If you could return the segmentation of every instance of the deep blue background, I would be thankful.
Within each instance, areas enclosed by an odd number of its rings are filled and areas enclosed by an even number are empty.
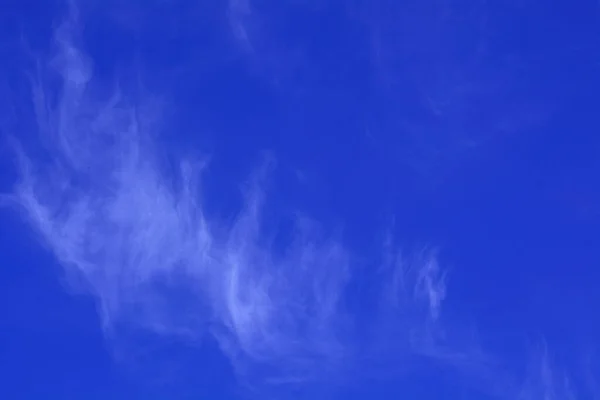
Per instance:
[[[275,205],[283,210],[299,207],[328,226],[343,226],[346,238],[358,253],[376,244],[374,238],[395,219],[394,232],[406,247],[432,245],[439,248],[442,265],[451,270],[446,307],[476,323],[490,349],[521,365],[529,342],[544,336],[557,361],[578,376],[586,355],[598,347],[599,328],[596,308],[600,303],[600,146],[598,113],[600,86],[600,25],[598,3],[587,1],[557,2],[529,1],[471,5],[456,1],[377,1],[367,2],[257,2],[246,22],[252,45],[251,51],[232,34],[226,2],[208,5],[183,1],[168,5],[159,1],[126,5],[115,2],[86,6],[84,41],[101,77],[140,72],[145,81],[174,98],[167,111],[172,132],[164,140],[174,147],[197,148],[213,155],[207,188],[209,206],[225,215],[238,206],[237,186],[258,163],[266,149],[278,160],[273,187]],[[69,293],[61,280],[60,268],[11,209],[3,209],[0,227],[0,398],[123,398],[227,398],[235,395],[227,362],[209,345],[193,354],[177,343],[155,343],[152,357],[172,358],[175,366],[156,371],[120,364],[103,337],[91,298]],[[7,1],[0,8],[0,85],[3,129],[28,129],[19,110],[26,98],[24,69],[29,66],[23,43],[43,53],[64,7],[50,2]],[[407,394],[411,384],[351,389],[354,398],[396,398],[395,391],[413,398],[450,398],[438,393]],[[8,150],[3,148],[0,175],[3,191],[8,191],[16,176]]]

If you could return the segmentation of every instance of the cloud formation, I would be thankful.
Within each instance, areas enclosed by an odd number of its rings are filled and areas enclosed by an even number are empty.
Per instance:
[[[445,322],[442,304],[446,295],[446,278],[433,251],[425,251],[412,258],[404,256],[390,235],[367,277],[370,292],[361,291],[366,268],[338,236],[332,235],[311,218],[298,216],[284,243],[276,241],[264,213],[269,198],[266,188],[270,164],[250,176],[241,195],[243,206],[231,223],[207,212],[203,198],[220,195],[203,191],[202,176],[210,172],[210,166],[195,159],[184,158],[159,147],[169,125],[160,118],[160,104],[154,96],[139,94],[126,85],[109,85],[94,74],[94,64],[79,44],[80,20],[74,9],[55,33],[53,57],[40,60],[32,81],[32,103],[38,135],[33,142],[15,144],[21,175],[11,198],[40,239],[61,264],[71,285],[94,296],[106,334],[115,337],[124,329],[144,329],[156,334],[197,339],[212,336],[241,377],[262,377],[274,382],[295,382],[335,376],[361,368],[380,372],[390,365],[408,370],[421,360],[446,366],[473,381],[496,380],[497,370],[472,339],[460,341]],[[545,357],[539,372],[517,390],[519,399],[573,399],[572,390],[556,377]],[[516,390],[493,390],[495,398],[506,398]],[[230,3],[242,13],[244,1]],[[359,292],[365,302],[355,302]]]
[[[22,174],[12,196],[32,227],[62,265],[71,284],[94,295],[107,334],[115,335],[124,327],[139,326],[155,333],[199,337],[211,333],[241,372],[257,364],[278,370],[279,379],[303,379],[327,369],[333,371],[357,356],[356,324],[348,303],[355,259],[339,238],[325,234],[316,222],[306,217],[297,217],[289,239],[282,245],[273,243],[263,215],[267,195],[263,188],[269,169],[251,176],[242,195],[245,204],[231,224],[205,214],[201,181],[205,165],[194,160],[174,157],[158,147],[161,125],[156,118],[159,113],[151,97],[133,96],[123,84],[108,92],[107,85],[94,75],[94,64],[77,44],[80,25],[75,11],[56,31],[52,61],[40,60],[32,86],[32,100],[38,133],[36,144],[22,143],[16,146]],[[422,260],[408,274],[405,265],[389,258],[390,274],[394,276],[393,295],[404,300],[396,304],[407,312],[406,318],[435,321],[438,315],[445,288],[434,260]],[[59,90],[53,90],[53,82],[59,82]]]

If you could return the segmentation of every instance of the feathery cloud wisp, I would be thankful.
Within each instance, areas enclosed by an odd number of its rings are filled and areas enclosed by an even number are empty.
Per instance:
[[[159,148],[160,138],[166,128],[158,119],[160,108],[151,96],[131,96],[128,87],[119,87],[107,96],[106,84],[93,73],[93,63],[77,44],[78,18],[75,12],[56,32],[54,57],[49,65],[42,60],[32,84],[32,101],[40,149],[30,142],[16,145],[21,175],[12,197],[42,241],[58,259],[70,281],[95,297],[106,333],[115,337],[123,327],[143,328],[162,335],[199,338],[211,334],[240,374],[253,375],[256,366],[281,382],[328,376],[352,368],[356,362],[366,362],[361,368],[422,358],[441,363],[480,380],[485,361],[472,342],[460,347],[447,330],[441,309],[446,293],[445,276],[432,252],[410,260],[401,256],[392,240],[386,241],[379,269],[374,268],[375,292],[361,308],[351,301],[356,294],[358,264],[350,251],[338,237],[323,234],[317,222],[298,217],[290,239],[282,245],[273,243],[263,212],[269,199],[263,184],[264,172],[250,182],[243,206],[231,225],[208,213],[202,198],[219,194],[202,192],[202,176],[208,168],[194,160],[172,157]],[[527,382],[519,393],[522,398],[573,398],[572,390],[560,382],[549,363],[543,361],[538,378]],[[57,78],[60,86],[57,92],[48,78]],[[487,368],[486,379],[497,371]]]
[[[121,87],[108,96],[101,81],[94,76],[92,62],[77,45],[78,16],[74,13],[57,31],[54,44],[56,51],[49,68],[42,61],[33,84],[32,98],[42,151],[33,156],[29,145],[18,146],[22,176],[12,196],[43,242],[59,260],[71,282],[82,286],[96,297],[103,324],[107,332],[114,336],[122,326],[142,327],[161,334],[201,336],[210,332],[240,370],[255,363],[274,366],[295,379],[341,365],[359,351],[352,340],[353,322],[347,304],[353,261],[350,253],[339,239],[321,234],[318,224],[306,218],[297,220],[292,237],[280,250],[267,240],[263,214],[265,197],[260,179],[254,179],[246,196],[246,203],[233,224],[229,225],[207,215],[202,203],[201,182],[202,166],[192,160],[180,159],[174,175],[157,146],[159,135],[153,102],[128,95],[127,88]],[[426,298],[427,309],[421,316],[424,320],[437,318],[443,294],[443,282],[435,280],[435,263],[425,262],[415,281],[405,283],[418,289],[402,308]],[[52,91],[47,76],[57,76],[61,85],[58,94]]]

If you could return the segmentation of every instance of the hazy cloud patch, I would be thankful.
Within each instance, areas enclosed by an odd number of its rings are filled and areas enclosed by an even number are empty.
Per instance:
[[[361,349],[353,340],[354,322],[348,304],[348,289],[355,260],[340,238],[329,234],[308,217],[298,217],[289,239],[278,249],[270,238],[263,212],[268,196],[264,189],[265,173],[248,181],[243,197],[245,204],[232,224],[214,216],[206,215],[202,200],[202,176],[211,170],[195,160],[176,158],[159,148],[162,126],[153,96],[131,95],[125,85],[109,85],[94,76],[94,65],[78,43],[80,25],[76,11],[58,27],[54,41],[55,54],[49,62],[42,58],[32,83],[32,102],[38,132],[37,151],[31,152],[31,142],[17,145],[22,175],[12,195],[29,222],[64,267],[68,280],[95,296],[104,328],[113,336],[121,326],[137,326],[162,334],[197,338],[210,333],[241,370],[246,372],[255,365],[270,365],[281,374],[297,380],[356,361]],[[410,318],[436,319],[445,291],[434,260],[426,260],[420,265],[411,265],[411,273],[401,277],[403,287],[389,288],[395,292],[406,290],[408,294],[397,308],[414,308]],[[391,266],[389,274],[403,274],[404,263]],[[51,82],[61,83],[56,91]]]
[[[356,301],[360,263],[341,235],[334,235],[312,218],[298,215],[283,244],[276,241],[266,214],[269,200],[268,178],[272,163],[250,175],[240,196],[244,203],[232,221],[207,212],[202,200],[209,196],[218,198],[219,193],[205,193],[201,178],[210,172],[210,164],[173,154],[160,146],[162,135],[168,135],[168,121],[161,120],[161,103],[156,96],[128,86],[104,82],[94,74],[94,62],[84,53],[80,38],[81,23],[75,9],[56,31],[53,57],[38,59],[38,68],[32,76],[31,106],[37,132],[34,144],[22,140],[14,146],[21,175],[10,198],[63,267],[69,282],[93,296],[106,333],[112,338],[124,327],[140,328],[158,335],[177,337],[195,343],[208,335],[214,339],[241,377],[283,384],[328,379],[372,368],[374,372],[408,370],[421,363],[442,365],[470,383],[492,382],[502,375],[474,337],[462,335],[442,310],[447,293],[447,278],[435,251],[403,252],[390,234],[367,274],[374,288],[364,304]],[[544,354],[538,368],[533,369],[519,394],[522,399],[574,399],[569,383]],[[253,14],[248,4],[238,0],[230,4],[240,40],[247,41],[243,18]]]

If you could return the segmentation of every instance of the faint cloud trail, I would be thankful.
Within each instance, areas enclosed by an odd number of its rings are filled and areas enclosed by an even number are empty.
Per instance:
[[[366,310],[351,305],[357,262],[351,251],[337,236],[325,234],[319,224],[306,217],[298,217],[291,237],[280,249],[270,240],[263,213],[268,198],[264,183],[270,168],[265,168],[249,180],[242,209],[230,225],[207,213],[201,198],[218,194],[202,192],[202,175],[208,173],[206,164],[178,157],[175,169],[163,162],[167,155],[158,148],[165,121],[157,121],[158,108],[152,96],[131,96],[127,87],[118,87],[107,94],[107,85],[94,75],[92,61],[78,44],[80,22],[73,6],[70,15],[56,31],[52,60],[39,59],[37,74],[32,79],[31,102],[36,120],[36,143],[15,142],[14,146],[21,174],[10,199],[63,267],[69,282],[94,296],[107,335],[117,335],[123,327],[143,328],[160,335],[197,339],[211,334],[241,376],[268,375],[270,382],[302,382],[315,379],[327,380],[339,373],[381,364],[426,358],[477,377],[483,363],[476,356],[474,342],[457,347],[440,311],[446,295],[446,278],[433,252],[425,252],[412,260],[402,256],[390,236],[384,244],[374,276],[376,290]],[[523,390],[520,399],[575,399],[567,389],[559,396],[549,367],[542,368],[540,377],[543,397]],[[231,3],[237,13],[246,12],[242,0]],[[360,326],[366,313],[371,324],[367,330]],[[57,79],[61,86],[57,92],[50,83]]]
[[[233,224],[228,226],[206,215],[201,200],[201,175],[205,172],[192,160],[180,159],[176,175],[168,172],[158,148],[154,109],[147,107],[143,98],[128,96],[127,88],[119,87],[106,97],[106,85],[94,76],[92,62],[77,45],[80,22],[75,11],[57,30],[54,42],[55,53],[49,63],[40,59],[38,73],[32,83],[32,99],[42,152],[34,156],[29,142],[16,146],[21,162],[21,179],[15,187],[13,196],[27,220],[64,267],[70,282],[89,291],[97,298],[99,311],[108,334],[115,335],[121,326],[139,326],[161,334],[201,336],[211,332],[241,371],[258,364],[271,365],[282,374],[294,378],[316,376],[323,370],[335,370],[357,354],[356,343],[352,342],[353,321],[346,300],[352,273],[352,256],[339,239],[321,234],[318,224],[306,218],[297,220],[292,239],[278,252],[266,238],[262,211],[265,206],[264,178],[251,180],[244,207]],[[442,292],[427,264],[416,283],[434,317],[438,312]],[[52,91],[47,79],[57,77],[61,83],[59,94]],[[186,294],[183,308],[180,300],[182,287]],[[427,311],[421,318],[429,319]]]

